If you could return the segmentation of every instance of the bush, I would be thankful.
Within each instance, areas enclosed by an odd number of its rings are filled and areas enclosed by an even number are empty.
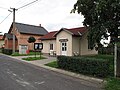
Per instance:
[[[91,75],[97,77],[106,77],[108,76],[110,72],[110,67],[109,69],[110,65],[110,61],[105,59],[98,59],[92,58],[78,57],[74,57],[62,56],[58,56],[57,59],[58,66],[59,68],[75,72],[84,74]]]
[[[12,49],[2,49],[2,53],[9,55],[13,54],[12,53]]]

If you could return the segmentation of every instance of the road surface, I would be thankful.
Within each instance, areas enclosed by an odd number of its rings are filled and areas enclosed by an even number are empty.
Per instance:
[[[0,54],[0,90],[102,90],[98,86],[90,82],[86,81],[76,78],[68,76],[55,72],[39,67],[38,67],[34,65],[23,62],[19,60],[8,57]]]

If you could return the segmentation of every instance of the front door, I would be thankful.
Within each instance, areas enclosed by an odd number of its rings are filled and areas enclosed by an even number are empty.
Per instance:
[[[26,50],[27,51],[28,50],[28,46],[26,45],[19,45],[19,54],[27,54]]]
[[[65,55],[66,57],[67,53],[67,42],[61,42],[61,55]]]

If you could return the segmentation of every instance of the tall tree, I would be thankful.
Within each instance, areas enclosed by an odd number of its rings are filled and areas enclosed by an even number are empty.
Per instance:
[[[111,34],[110,35],[112,38],[113,39],[117,38],[120,31],[120,0],[77,0],[77,1],[74,5],[74,7],[72,11],[74,14],[77,10],[78,14],[82,14],[84,17],[85,18],[83,22],[83,25],[87,27],[89,32],[88,33],[88,38],[90,41],[90,43],[89,43],[91,47],[91,50],[94,46],[95,48],[96,42],[99,46],[100,42],[100,39],[101,41],[102,37],[107,39],[108,35],[107,36],[107,32]]]

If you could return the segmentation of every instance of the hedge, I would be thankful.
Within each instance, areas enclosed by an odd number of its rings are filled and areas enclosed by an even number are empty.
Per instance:
[[[2,49],[2,53],[9,55],[13,54],[12,53],[12,49]]]
[[[98,59],[92,58],[78,57],[74,57],[62,56],[58,56],[57,59],[58,67],[62,69],[68,70],[74,72],[83,74],[87,75],[91,75],[97,77],[107,77],[110,73],[110,67],[109,69],[110,65],[110,61],[105,59]]]

